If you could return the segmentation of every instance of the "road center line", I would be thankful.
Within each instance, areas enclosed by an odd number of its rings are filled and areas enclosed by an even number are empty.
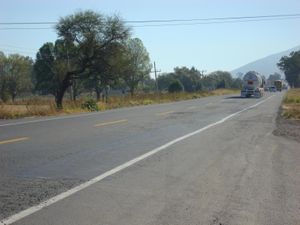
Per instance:
[[[186,109],[191,110],[198,108],[195,106],[191,106]]]
[[[18,138],[6,140],[0,141],[0,145],[5,144],[7,144],[17,142],[24,141],[30,139],[27,137],[20,137],[22,138]]]
[[[100,127],[104,126],[117,124],[120,123],[125,123],[129,121],[126,119],[122,119],[124,120],[119,120],[107,122],[96,124],[95,123],[94,127]]]
[[[170,114],[176,112],[174,111],[166,111],[168,112],[163,112],[155,114],[158,116],[162,116]]]
[[[53,204],[74,194],[102,180],[127,168],[169,147],[190,137],[200,133],[208,129],[216,126],[223,123],[231,118],[248,110],[256,107],[265,102],[275,96],[273,95],[255,104],[237,112],[225,117],[222,119],[197,130],[175,139],[142,155],[135,158],[102,174],[94,178],[71,189],[58,195],[51,198],[35,206],[29,208],[7,218],[1,221],[0,220],[0,224],[4,225],[8,225],[20,220],[23,218],[28,216],[44,208]]]

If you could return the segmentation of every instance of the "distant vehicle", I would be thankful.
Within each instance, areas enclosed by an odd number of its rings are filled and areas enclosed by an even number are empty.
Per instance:
[[[283,84],[282,80],[275,80],[274,82],[274,86],[275,86],[277,91],[282,91],[282,88]]]
[[[273,87],[269,87],[269,91],[272,92],[276,92],[277,91],[276,87],[272,86]]]
[[[254,71],[250,71],[244,75],[243,80],[243,84],[241,92],[241,97],[247,97],[245,98],[251,97],[255,97],[259,98],[263,96],[264,94],[264,83],[265,83],[261,75],[258,73]]]

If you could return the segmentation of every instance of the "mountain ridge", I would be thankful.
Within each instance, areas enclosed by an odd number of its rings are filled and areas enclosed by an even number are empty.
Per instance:
[[[235,77],[236,77],[241,73],[245,74],[249,71],[255,71],[264,75],[267,77],[271,74],[276,73],[284,74],[278,69],[277,64],[279,61],[281,57],[289,55],[292,51],[299,51],[300,49],[300,45],[295,47],[294,47],[284,51],[272,54],[267,56],[251,62],[244,65],[231,71],[231,74]]]

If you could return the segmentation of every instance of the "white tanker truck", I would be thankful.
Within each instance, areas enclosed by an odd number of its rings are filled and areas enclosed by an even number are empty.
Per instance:
[[[245,97],[247,98],[253,96],[259,98],[263,96],[264,92],[264,84],[265,82],[260,74],[254,71],[250,71],[244,75],[243,80],[243,86],[241,92],[241,97]]]

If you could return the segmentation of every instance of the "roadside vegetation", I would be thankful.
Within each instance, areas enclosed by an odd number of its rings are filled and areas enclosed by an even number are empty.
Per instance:
[[[155,80],[151,76],[153,69],[148,52],[141,39],[132,36],[132,30],[119,15],[109,16],[90,10],[79,12],[60,18],[55,27],[57,38],[54,42],[46,42],[38,50],[34,59],[16,54],[10,55],[0,52],[0,118],[15,118],[33,116],[40,116],[101,110],[138,105],[166,102],[195,98],[223,93],[225,89],[239,89],[242,83],[241,79],[232,78],[230,73],[225,71],[216,71],[205,75],[195,68],[179,67],[174,68],[174,72],[159,74]]]
[[[300,88],[296,88],[298,89],[291,89],[287,92],[282,104],[282,113],[283,117],[289,119],[300,120]]]
[[[100,111],[113,109],[127,107],[171,102],[183,100],[195,99],[204,97],[238,93],[240,91],[236,89],[218,89],[211,91],[202,91],[191,93],[186,92],[168,93],[140,93],[133,96],[129,95],[123,96],[112,96],[106,101],[96,101],[92,98],[81,98],[75,101],[71,100],[63,100],[64,108],[61,110],[57,110],[55,102],[52,98],[46,97],[37,97],[28,99],[16,100],[14,102],[0,103],[0,119],[12,119],[26,117],[33,117],[55,115],[60,115],[96,111]]]

